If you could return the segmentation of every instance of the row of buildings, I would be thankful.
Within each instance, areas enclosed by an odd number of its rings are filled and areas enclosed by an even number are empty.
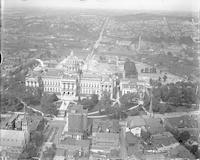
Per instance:
[[[128,117],[125,121],[121,121],[113,119],[93,119],[87,118],[87,110],[80,105],[69,103],[64,105],[68,107],[66,107],[66,113],[64,116],[60,116],[54,119],[54,123],[63,122],[63,126],[62,129],[52,134],[57,141],[53,141],[56,145],[56,153],[53,160],[78,159],[103,160],[111,159],[110,160],[122,159],[127,158],[132,159],[136,158],[137,159],[176,159],[177,157],[181,158],[190,159],[195,159],[194,155],[186,148],[175,139],[173,133],[168,129],[169,124],[173,125],[174,119],[173,121],[166,119],[164,120],[157,118],[147,116],[143,115],[137,116],[132,116]],[[180,122],[176,120],[177,123]],[[175,119],[179,119],[178,117]]]
[[[38,87],[42,86],[44,91],[44,92],[55,93],[62,99],[75,99],[79,96],[81,97],[85,97],[89,95],[96,94],[100,97],[104,91],[109,92],[112,99],[116,94],[118,89],[120,89],[120,93],[125,94],[129,92],[137,92],[139,88],[139,90],[144,92],[144,88],[149,84],[143,81],[138,81],[134,79],[131,80],[124,77],[120,78],[120,85],[117,81],[119,78],[114,73],[112,74],[95,73],[91,71],[86,70],[82,70],[84,64],[83,60],[78,59],[77,57],[73,55],[73,51],[68,57],[52,68],[51,68],[46,65],[42,63],[40,67],[36,67],[33,72],[30,73],[26,78],[26,83],[25,81],[27,87]]]
[[[62,122],[62,127],[53,133],[54,137],[54,140],[50,141],[50,143],[54,143],[56,146],[56,153],[53,160],[59,160],[72,159],[70,160],[79,159],[89,159],[93,160],[113,158],[115,159],[120,158],[120,126],[118,120],[110,120],[92,119],[88,119],[87,114],[88,116],[87,110],[82,108],[83,106],[75,104],[70,103],[66,104],[61,104],[67,106],[65,115],[60,115],[51,122],[54,123],[54,126],[56,129]],[[53,130],[51,128],[53,125],[50,124],[49,130]]]
[[[146,116],[135,116],[131,117],[128,117],[126,125],[126,132],[127,152],[128,156],[134,158],[132,157],[136,157],[139,159],[146,159],[150,160],[159,159],[178,159],[176,158],[185,159],[195,159],[194,155],[182,144],[174,137],[173,132],[171,132],[168,128],[168,124],[169,122],[167,118],[163,120],[159,118],[154,118]],[[180,117],[176,117],[177,120]]]
[[[1,140],[0,141],[0,156],[2,159],[9,160],[13,160],[17,159],[23,150],[26,145],[29,141],[30,137],[30,127],[28,124],[28,122],[26,116],[23,114],[3,114],[5,115],[1,115],[1,119],[0,128],[1,126],[0,133],[1,133],[0,136]]]

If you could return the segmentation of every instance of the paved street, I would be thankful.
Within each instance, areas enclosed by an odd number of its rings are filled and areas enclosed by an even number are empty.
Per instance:
[[[125,160],[128,158],[126,144],[126,134],[125,130],[126,132],[126,127],[125,126],[121,126],[120,139],[120,154],[122,159]]]

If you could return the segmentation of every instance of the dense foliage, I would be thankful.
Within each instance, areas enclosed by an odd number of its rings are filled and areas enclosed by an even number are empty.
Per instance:
[[[199,103],[200,92],[198,90],[198,84],[196,84],[189,82],[175,82],[177,83],[172,83],[164,85],[160,85],[153,88],[152,95],[153,95],[152,100],[153,111],[162,113],[175,111],[177,107],[179,107],[183,106],[189,108],[191,107],[191,104],[195,104]]]
[[[56,102],[58,99],[56,95],[54,94],[45,94],[47,93],[43,94],[42,98],[41,99],[41,105],[42,111],[46,114],[58,115],[57,114],[58,112],[56,104],[53,102]]]
[[[38,155],[38,153],[44,141],[44,134],[43,136],[44,125],[45,121],[43,120],[41,120],[39,125],[37,129],[37,130],[31,132],[30,135],[30,140],[28,144],[26,146],[24,150],[21,154],[19,158],[20,160],[23,159],[31,159],[33,157],[37,157]]]
[[[95,105],[99,102],[98,97],[98,95],[94,94],[90,96],[92,97],[90,98],[86,98],[80,101],[80,104],[83,105],[84,108],[89,110],[93,109]]]

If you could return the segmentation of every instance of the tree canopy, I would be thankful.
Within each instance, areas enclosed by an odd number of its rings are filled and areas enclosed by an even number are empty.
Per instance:
[[[139,95],[135,93],[128,93],[130,94],[125,94],[122,96],[121,96],[119,100],[120,100],[121,104],[122,104],[126,107],[128,107],[134,105],[135,100],[139,98]]]
[[[83,104],[84,108],[88,109],[89,110],[93,109],[95,105],[99,102],[98,97],[98,95],[94,94],[93,94],[90,99],[88,98],[81,100],[80,104],[81,103],[82,106]]]
[[[44,113],[49,114],[57,115],[58,112],[57,107],[54,103],[54,102],[58,100],[57,96],[54,94],[44,94],[41,99],[41,106]]]
[[[110,98],[110,93],[105,91],[104,93],[103,91],[101,98],[98,103],[97,105],[98,105],[100,112],[103,108],[104,109],[111,107],[112,102]]]

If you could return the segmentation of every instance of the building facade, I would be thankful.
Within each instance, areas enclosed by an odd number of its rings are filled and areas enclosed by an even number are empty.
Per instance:
[[[19,115],[15,114],[11,116],[6,121],[2,120],[1,122],[0,137],[0,159],[11,160],[17,160],[22,152],[24,148],[29,141],[30,135],[28,123],[25,115]]]
[[[75,56],[74,56],[72,52],[67,58],[62,61],[54,68],[49,68],[45,67],[39,71],[34,71],[26,77],[25,82],[26,86],[29,87],[42,87],[44,91],[44,92],[51,93],[55,93],[59,96],[58,97],[65,100],[70,99],[77,99],[78,96],[82,96],[96,94],[100,97],[104,91],[106,91],[110,93],[111,97],[113,97],[113,90],[116,85],[115,81],[116,80],[111,77],[107,75],[97,75],[93,73],[90,73],[84,72],[80,75],[81,60],[80,60]]]

